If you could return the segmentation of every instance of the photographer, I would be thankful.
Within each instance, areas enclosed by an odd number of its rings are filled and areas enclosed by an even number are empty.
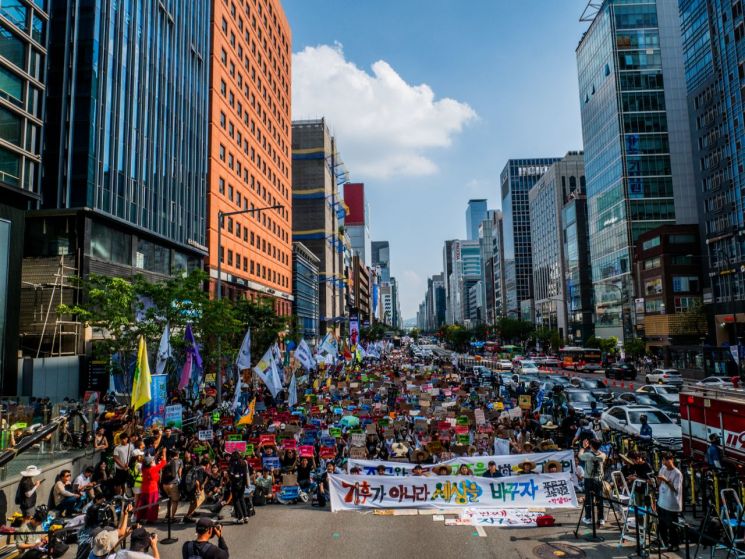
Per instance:
[[[657,477],[659,484],[658,510],[659,520],[659,535],[668,546],[666,551],[678,551],[680,535],[675,524],[682,509],[683,489],[683,477],[681,471],[674,465],[674,456],[669,452],[665,452],[662,457],[662,466]]]
[[[36,511],[32,517],[26,519],[16,533],[15,538],[16,546],[21,553],[24,559],[39,559],[45,555],[44,550],[48,541],[47,537],[39,533],[43,523],[46,519],[47,515],[46,510],[41,509]]]
[[[129,516],[134,508],[130,502],[123,507],[118,527],[101,529],[100,523],[103,515],[99,509],[106,506],[103,499],[97,499],[86,514],[85,524],[78,537],[78,550],[75,559],[91,559],[107,557],[111,554],[120,540],[126,536],[128,527]],[[86,550],[90,550],[90,553],[86,555]]]
[[[193,559],[197,558],[206,559],[229,559],[229,551],[226,543],[222,535],[222,526],[209,518],[203,517],[198,520],[196,524],[196,530],[197,536],[196,540],[185,542],[182,548],[182,559]],[[214,537],[218,537],[218,545],[216,546],[208,541]]]

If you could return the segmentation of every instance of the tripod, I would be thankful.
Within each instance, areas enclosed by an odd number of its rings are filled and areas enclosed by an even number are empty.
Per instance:
[[[585,504],[580,512],[574,532],[575,538],[579,538],[579,528],[585,514],[585,507],[589,506],[590,510],[592,525],[592,531],[591,535],[586,535],[584,539],[589,542],[600,542],[604,541],[604,537],[597,535],[597,521],[596,514],[597,508],[596,499],[600,499],[600,506],[602,507],[603,496],[602,493],[602,481],[593,479],[585,479]]]

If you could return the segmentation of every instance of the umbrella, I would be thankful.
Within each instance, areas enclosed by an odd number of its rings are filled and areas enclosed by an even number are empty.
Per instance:
[[[359,418],[355,416],[348,415],[341,418],[340,423],[342,426],[350,428],[359,426],[360,422]]]

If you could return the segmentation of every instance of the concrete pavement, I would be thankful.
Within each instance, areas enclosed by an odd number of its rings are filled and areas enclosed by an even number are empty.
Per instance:
[[[586,557],[591,559],[628,557],[634,553],[633,545],[618,546],[619,530],[610,524],[599,533],[607,539],[602,543],[589,543],[582,538],[591,532],[582,524],[578,540],[573,534],[580,511],[561,512],[554,515],[559,525],[549,528],[476,528],[465,526],[445,526],[442,521],[433,521],[432,515],[401,516],[379,516],[372,513],[348,512],[332,513],[305,505],[270,505],[257,508],[257,514],[245,525],[226,525],[224,531],[232,559],[247,559],[261,556],[275,559],[313,557],[328,559],[368,558],[375,559],[420,558],[434,559],[463,557],[474,558],[515,558],[560,557],[567,559]],[[173,532],[180,539],[177,544],[160,546],[162,559],[180,559],[182,543],[194,537],[194,526],[178,525]],[[677,554],[663,554],[673,559]]]

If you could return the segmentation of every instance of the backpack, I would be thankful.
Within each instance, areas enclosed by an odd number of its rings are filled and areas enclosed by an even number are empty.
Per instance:
[[[195,541],[189,541],[186,545],[186,559],[202,559],[201,552]]]
[[[198,481],[200,481],[199,466],[194,466],[188,470],[184,476],[183,482],[183,486],[185,491],[188,495],[193,495],[196,489],[196,485]]]

